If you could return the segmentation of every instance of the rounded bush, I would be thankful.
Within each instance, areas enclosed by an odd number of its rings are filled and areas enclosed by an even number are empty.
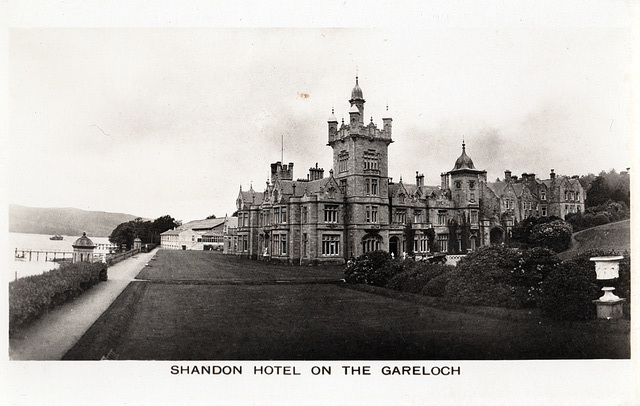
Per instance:
[[[349,261],[345,270],[345,280],[349,283],[361,283],[383,287],[392,276],[403,271],[402,263],[398,260],[391,257],[390,253],[383,251],[373,251],[375,252],[366,253],[354,260]]]
[[[559,261],[553,252],[545,248],[536,248],[525,250],[496,245],[481,248],[462,259],[453,273],[446,274],[448,282],[440,281],[435,282],[428,288],[437,293],[443,290],[442,296],[448,300],[463,304],[508,307],[515,308],[532,307],[536,306],[536,299],[541,281],[556,267]]]
[[[600,296],[594,273],[591,269],[581,266],[579,262],[567,261],[558,266],[541,284],[538,306],[544,314],[558,320],[582,320],[596,318],[595,305],[591,302]]]
[[[568,249],[571,245],[571,237],[573,230],[570,224],[562,220],[554,220],[553,222],[538,224],[533,227],[531,233],[530,241],[537,246],[549,248],[556,252],[560,252]]]

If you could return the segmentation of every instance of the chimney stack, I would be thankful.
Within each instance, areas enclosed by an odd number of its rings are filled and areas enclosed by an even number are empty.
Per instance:
[[[505,170],[504,174],[505,174],[504,180],[506,181],[504,182],[510,182],[512,178],[511,179],[512,174],[510,170]]]

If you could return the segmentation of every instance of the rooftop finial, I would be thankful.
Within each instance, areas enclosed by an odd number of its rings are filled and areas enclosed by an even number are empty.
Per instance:
[[[389,106],[387,102],[386,107],[386,111],[390,110],[389,109]]]
[[[358,84],[358,66],[356,66],[356,84]]]
[[[333,116],[334,112],[334,108],[332,105],[332,110],[331,111]]]

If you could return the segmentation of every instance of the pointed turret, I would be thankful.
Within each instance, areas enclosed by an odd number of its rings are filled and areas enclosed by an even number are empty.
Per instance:
[[[351,93],[351,98],[349,101],[352,108],[350,111],[350,115],[353,113],[357,113],[357,120],[359,123],[363,124],[364,110],[364,105],[365,101],[363,97],[363,92],[359,85],[358,80],[358,76],[356,76],[356,82],[354,87]],[[354,105],[357,109],[357,112],[353,108]]]

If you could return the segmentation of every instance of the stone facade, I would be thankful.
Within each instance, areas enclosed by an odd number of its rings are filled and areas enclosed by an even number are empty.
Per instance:
[[[383,118],[383,125],[380,129],[372,121],[364,123],[364,99],[357,79],[350,98],[349,122],[339,124],[333,112],[328,120],[328,144],[333,150],[333,168],[325,178],[323,168],[310,168],[306,179],[293,180],[293,162],[286,165],[281,162],[271,163],[271,177],[263,192],[256,192],[252,187],[247,191],[241,188],[236,201],[238,212],[238,227],[225,235],[225,253],[267,260],[280,260],[291,263],[342,262],[372,250],[386,250],[398,256],[410,250],[421,256],[431,252],[464,253],[484,245],[503,242],[510,237],[511,228],[518,221],[531,216],[555,215],[562,218],[569,212],[584,210],[585,194],[576,178],[556,177],[552,170],[550,180],[539,180],[532,174],[524,174],[520,180],[507,171],[504,181],[489,183],[486,171],[476,169],[463,144],[461,154],[450,171],[441,174],[441,186],[424,186],[424,176],[416,172],[416,183],[393,182],[388,175],[388,147],[392,140],[392,120],[388,115]]]

